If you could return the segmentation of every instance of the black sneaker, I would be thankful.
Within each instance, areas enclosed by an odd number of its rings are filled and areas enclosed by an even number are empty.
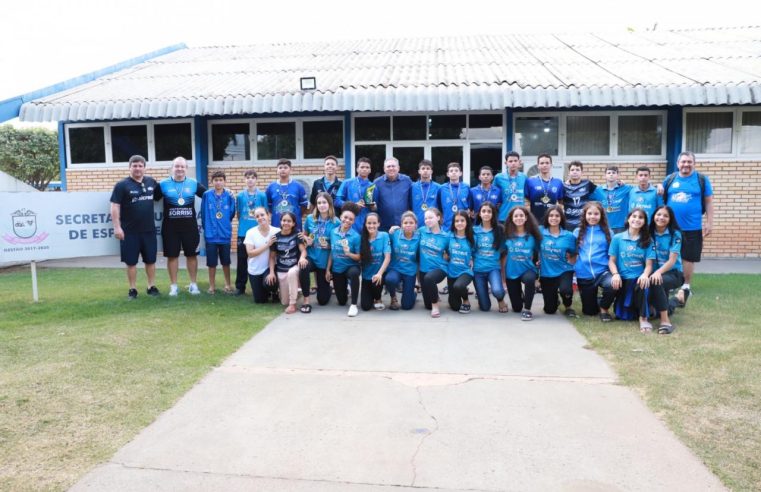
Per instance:
[[[153,296],[155,297],[160,295],[160,293],[156,286],[152,286],[147,289],[147,293],[149,296]]]
[[[450,292],[449,291],[448,286],[446,286],[442,288],[444,289],[439,290],[439,294],[446,295]]]
[[[523,310],[521,313],[521,320],[524,321],[532,321],[533,319],[533,315],[531,311],[527,310]]]
[[[133,289],[129,289],[128,296],[129,300],[137,299],[138,293],[137,289],[131,288]]]
[[[564,312],[565,316],[569,317],[570,318],[578,318],[578,316],[574,309],[572,308],[566,308]]]
[[[236,290],[234,294],[234,296],[244,296],[245,294],[245,290]]]
[[[459,313],[464,314],[468,314],[471,312],[471,308],[470,304],[461,304],[460,308],[459,309]]]

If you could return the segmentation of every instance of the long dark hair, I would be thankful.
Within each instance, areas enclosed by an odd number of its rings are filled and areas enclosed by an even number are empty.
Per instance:
[[[502,224],[499,224],[498,211],[495,205],[489,201],[484,201],[481,205],[476,215],[475,221],[476,225],[482,225],[483,222],[480,215],[480,211],[485,207],[489,208],[492,213],[492,218],[489,225],[491,226],[493,238],[493,248],[496,250],[500,250],[504,239],[504,233]]]
[[[677,231],[681,232],[681,229],[674,215],[674,213],[671,207],[667,205],[663,205],[658,207],[657,207],[653,213],[653,219],[650,224],[649,229],[651,237],[655,238],[656,230],[656,226],[654,218],[656,213],[663,209],[665,209],[669,215],[669,221],[666,228],[670,235],[670,243],[672,246],[675,240],[675,236]]]
[[[456,231],[454,225],[455,219],[459,216],[465,218],[466,224],[464,234],[466,239],[472,248],[475,248],[475,243],[472,222],[468,213],[466,210],[458,210],[455,214],[452,220],[452,226],[451,231],[453,235],[456,235]]]
[[[648,216],[645,210],[641,207],[637,207],[629,211],[627,215],[625,223],[628,231],[629,225],[629,218],[635,213],[640,213],[644,218],[644,226],[640,229],[638,243],[639,247],[644,249],[650,246],[651,240],[650,231],[648,225]]]
[[[554,211],[558,212],[560,216],[560,220],[559,227],[562,232],[566,227],[566,219],[563,208],[562,206],[556,204],[550,206],[546,208],[544,217],[542,223],[543,227],[544,227],[548,230],[550,229],[549,218],[550,212]],[[575,166],[574,162],[578,162],[576,160],[570,164]]]
[[[534,237],[537,248],[541,241],[542,237],[535,218],[525,206],[517,206],[511,209],[505,222],[505,234],[508,239],[511,238],[517,237],[517,228],[513,221],[514,214],[518,210],[522,211],[526,217],[526,222],[524,226],[526,233]]]
[[[362,227],[361,238],[361,244],[360,251],[361,263],[364,264],[370,263],[372,260],[372,253],[369,235],[369,232],[366,226],[367,219],[371,217],[376,217],[380,223],[380,218],[378,214],[374,212],[369,212],[365,218],[365,222]]]
[[[600,213],[600,217],[599,226],[605,235],[607,240],[607,243],[610,244],[611,240],[610,230],[608,225],[607,216],[601,203],[596,201],[591,201],[583,206],[580,219],[579,231],[576,243],[577,243],[577,249],[581,247],[588,225],[586,219],[586,214],[589,209],[594,207],[598,209]]]
[[[291,234],[299,232],[298,231],[298,220],[296,216],[293,212],[287,211],[282,213],[280,218],[281,226],[282,224],[282,218],[286,217],[286,216],[290,217],[293,222],[293,224]],[[282,232],[282,226],[281,228],[281,234]]]

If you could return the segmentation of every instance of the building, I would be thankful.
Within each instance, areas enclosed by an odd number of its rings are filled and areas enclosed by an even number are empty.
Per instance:
[[[338,155],[346,176],[353,173],[352,163],[360,156],[370,157],[378,174],[384,157],[392,154],[401,160],[402,171],[416,177],[417,162],[424,157],[433,160],[435,176],[442,177],[449,161],[459,161],[472,181],[480,165],[500,166],[507,149],[520,151],[527,168],[541,151],[552,154],[559,174],[570,159],[581,159],[590,178],[601,183],[605,165],[616,163],[624,180],[634,183],[634,168],[647,163],[658,181],[674,168],[677,154],[684,149],[697,153],[700,170],[709,174],[716,190],[714,232],[703,249],[707,256],[758,257],[761,252],[761,198],[757,190],[761,179],[761,27],[590,34],[528,34],[440,38],[371,40],[189,48],[178,45],[117,67],[81,85],[28,96],[17,106],[22,121],[59,121],[63,186],[68,190],[107,190],[124,175],[127,158],[134,153],[146,154],[154,176],[162,177],[172,158],[182,154],[202,182],[216,169],[224,169],[234,190],[243,187],[243,170],[254,167],[264,182],[274,179],[274,164],[279,157],[292,158],[295,176],[319,176],[324,154]]]

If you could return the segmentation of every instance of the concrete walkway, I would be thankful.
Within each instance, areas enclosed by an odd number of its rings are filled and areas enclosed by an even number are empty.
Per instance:
[[[591,491],[723,490],[722,484],[645,406],[633,392],[617,384],[617,376],[563,317],[542,315],[536,305],[534,322],[521,322],[516,314],[474,313],[464,316],[447,310],[435,321],[420,307],[410,312],[370,312],[348,319],[345,308],[331,306],[315,309],[311,315],[280,316],[104,464],[85,476],[72,490],[140,491],[145,490],[403,491],[408,490],[473,491],[534,490]]]

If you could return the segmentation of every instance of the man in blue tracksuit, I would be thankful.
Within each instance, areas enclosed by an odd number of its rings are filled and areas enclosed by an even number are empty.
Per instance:
[[[388,157],[384,163],[384,175],[374,180],[373,200],[380,218],[380,230],[387,232],[391,226],[401,226],[401,217],[404,212],[412,208],[411,198],[412,182],[408,176],[400,173],[399,161],[393,157]]]

